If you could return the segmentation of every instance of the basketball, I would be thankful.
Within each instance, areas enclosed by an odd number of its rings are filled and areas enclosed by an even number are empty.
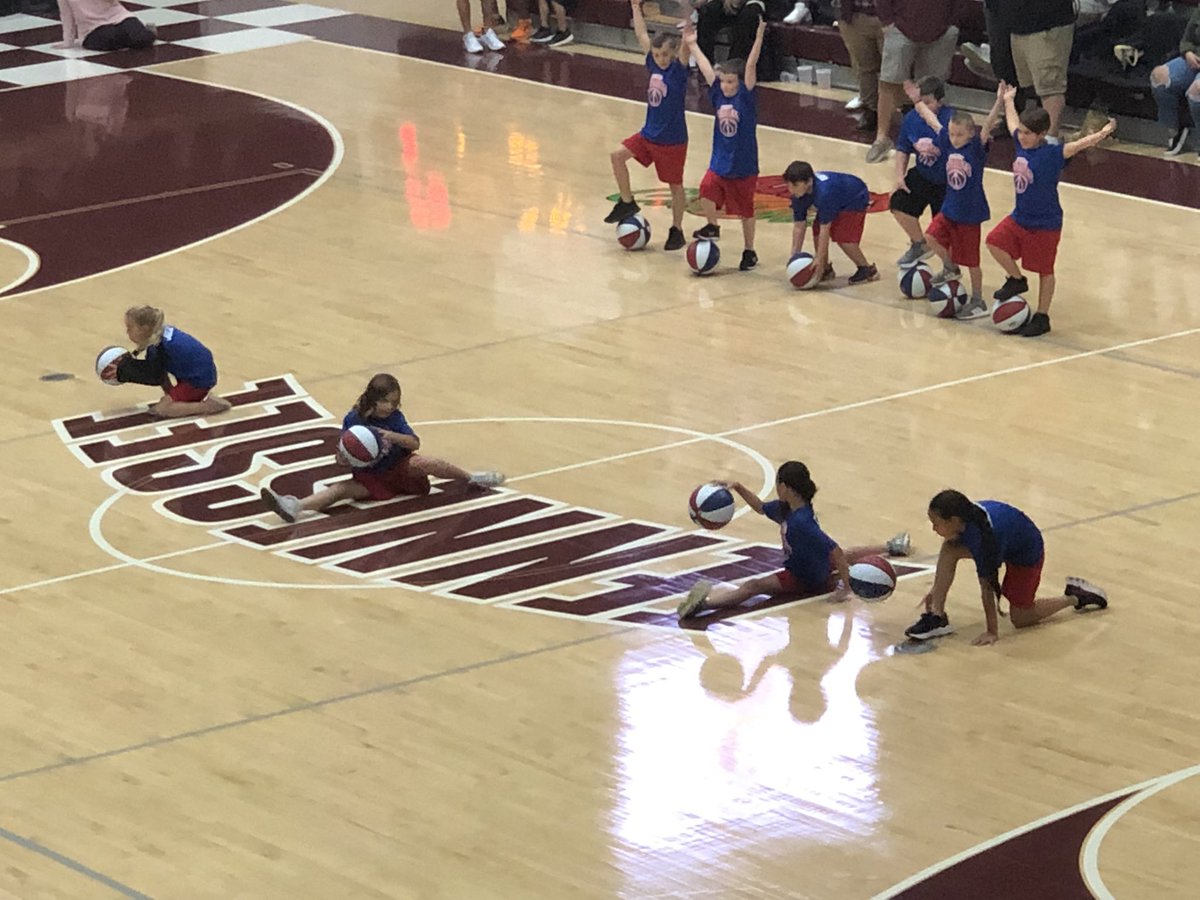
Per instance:
[[[365,426],[355,425],[343,431],[339,439],[338,448],[342,459],[351,466],[357,468],[367,467],[375,463],[381,455],[381,445],[379,439],[374,430]]]
[[[792,256],[787,265],[787,276],[790,283],[798,289],[810,289],[820,281],[820,274],[817,269],[814,257],[806,252],[801,252]]]
[[[111,346],[102,350],[98,355],[95,362],[95,370],[98,377],[105,384],[115,386],[121,383],[117,379],[116,371],[119,360],[128,354],[126,348]]]
[[[926,263],[919,261],[913,265],[899,270],[898,279],[900,290],[903,296],[909,299],[920,299],[926,297],[929,293],[933,274],[932,270]]]
[[[1031,310],[1025,299],[1018,296],[996,304],[992,312],[992,322],[1002,332],[1011,333],[1022,327],[1031,317]]]
[[[689,516],[694,523],[711,530],[722,528],[731,521],[735,509],[733,495],[728,489],[716,484],[709,483],[697,487],[690,496],[688,503]]]
[[[929,294],[929,300],[933,313],[940,318],[953,318],[965,305],[968,299],[966,289],[956,280],[950,280],[943,285],[933,288]]]
[[[696,239],[687,246],[686,257],[688,264],[697,275],[704,275],[710,273],[718,264],[720,257],[719,247],[715,241],[704,239]]]
[[[896,584],[896,574],[890,562],[881,556],[869,556],[850,566],[849,571],[850,588],[855,595],[864,600],[872,602],[882,601],[892,594]]]
[[[621,246],[627,250],[641,250],[648,244],[651,234],[650,226],[647,220],[640,215],[635,214],[620,221],[616,227],[616,233],[617,239]]]

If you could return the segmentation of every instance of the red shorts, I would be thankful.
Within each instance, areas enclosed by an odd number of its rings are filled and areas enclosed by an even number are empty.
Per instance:
[[[648,140],[639,132],[623,141],[623,146],[633,154],[633,158],[644,167],[654,164],[657,178],[668,185],[682,185],[684,168],[687,152],[687,143],[671,145],[659,144]]]
[[[1012,217],[1008,216],[995,226],[987,236],[986,242],[1012,257],[1023,261],[1025,269],[1040,275],[1053,275],[1061,230],[1033,230],[1024,228],[1015,222]]]
[[[789,570],[784,569],[774,573],[781,585],[782,593],[787,595],[810,596],[815,596],[835,590],[837,579],[835,574],[831,574],[826,585],[820,588],[812,588],[800,580]]]
[[[381,472],[370,469],[355,470],[352,475],[353,480],[367,489],[372,500],[382,501],[390,499],[398,495],[424,495],[430,492],[430,481],[427,475],[413,468],[412,463],[417,457],[415,453],[410,455],[390,468]]]
[[[185,381],[180,380],[170,385],[164,385],[164,392],[173,400],[179,402],[201,402],[209,395],[211,388],[207,387],[203,388],[195,386]]]
[[[1002,595],[1008,599],[1012,607],[1026,609],[1034,607],[1036,595],[1040,582],[1044,559],[1032,566],[1016,566],[1006,563],[1004,576],[1001,586]]]
[[[744,219],[753,218],[755,214],[755,206],[754,199],[758,176],[754,175],[736,179],[727,179],[708,170],[702,179],[699,190],[700,197],[712,201],[719,210],[723,210],[729,215]]]
[[[857,244],[861,242],[866,218],[866,211],[841,211],[829,225],[831,241],[838,244]],[[818,236],[823,226],[817,221],[814,225],[814,237]]]
[[[954,265],[972,268],[980,266],[980,248],[981,228],[979,224],[964,224],[951,221],[939,212],[933,219],[926,231],[929,237],[949,251],[951,260]]]

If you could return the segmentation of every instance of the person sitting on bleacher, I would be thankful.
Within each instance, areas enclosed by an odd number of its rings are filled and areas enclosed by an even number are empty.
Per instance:
[[[63,36],[62,41],[54,45],[59,48],[81,47],[95,51],[113,51],[125,49],[144,49],[154,44],[157,35],[116,0],[58,0]]]
[[[790,0],[692,0],[697,9],[696,27],[697,45],[709,60],[715,61],[716,38],[721,29],[728,26],[731,32],[731,40],[728,59],[746,59],[755,41],[759,21],[764,18],[770,21],[779,21],[795,7]],[[778,76],[777,64],[773,52],[769,50],[760,57],[757,75],[759,81],[777,80]]]
[[[1188,126],[1180,123],[1180,100],[1186,96],[1191,115],[1191,128],[1200,125],[1200,20],[1200,6],[1191,15],[1179,45],[1179,56],[1153,69],[1150,76],[1152,92],[1158,106],[1158,123],[1169,130],[1171,136],[1167,143],[1165,156],[1176,156],[1185,149],[1190,130]]]

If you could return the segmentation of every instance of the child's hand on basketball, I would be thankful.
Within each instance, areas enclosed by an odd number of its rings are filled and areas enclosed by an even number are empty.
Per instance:
[[[381,453],[387,454],[393,447],[393,442],[388,431],[378,429],[372,429],[379,441]]]
[[[986,646],[994,644],[998,641],[999,637],[996,633],[988,631],[977,636],[972,642],[972,646]]]
[[[843,582],[839,581],[837,588],[829,596],[827,600],[831,604],[847,602],[851,597],[851,592],[848,586]]]

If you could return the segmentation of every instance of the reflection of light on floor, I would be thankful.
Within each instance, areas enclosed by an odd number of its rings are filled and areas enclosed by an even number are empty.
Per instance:
[[[539,144],[537,140],[517,131],[511,131],[508,136],[509,165],[529,171],[540,171],[539,154]]]
[[[417,126],[411,122],[404,122],[398,128],[401,167],[405,175],[405,197],[409,207],[410,222],[419,230],[446,230],[451,222],[451,212],[449,190],[443,173],[436,169],[428,169],[423,176],[419,166],[420,158]],[[460,146],[465,147],[465,137],[459,129]]]
[[[549,212],[549,228],[552,233],[562,234],[566,231],[570,223],[571,217],[572,198],[568,195],[559,192],[554,203]]]
[[[460,161],[464,159],[466,152],[466,135],[462,128],[458,127],[456,130],[456,159]]]
[[[535,207],[531,207],[522,211],[518,221],[518,229],[522,232],[532,232],[536,227],[539,216],[539,210]]]
[[[639,853],[687,855],[675,863],[685,866],[702,843],[706,865],[718,865],[721,853],[735,854],[741,843],[760,843],[765,829],[775,840],[817,840],[824,844],[859,841],[870,835],[883,812],[876,790],[876,734],[872,711],[859,699],[854,685],[858,674],[873,658],[867,627],[857,628],[849,608],[830,613],[828,640],[823,639],[817,609],[793,612],[793,621],[765,620],[721,634],[630,651],[621,663],[616,691],[621,700],[622,727],[617,749],[618,796],[614,813],[614,835],[634,853],[616,855],[629,880],[627,896],[638,896],[663,860],[642,866]]]

